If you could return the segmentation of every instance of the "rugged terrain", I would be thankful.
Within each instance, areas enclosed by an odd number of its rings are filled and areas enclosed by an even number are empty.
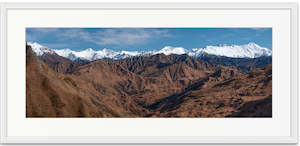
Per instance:
[[[252,59],[209,56],[192,57],[185,54],[179,55],[172,54],[170,55],[159,54],[144,56],[134,56],[116,60],[112,59],[101,59],[90,61],[81,61],[71,60],[54,53],[45,53],[38,56],[32,50],[31,46],[26,46],[26,113],[27,117],[272,117],[272,57],[261,57]]]

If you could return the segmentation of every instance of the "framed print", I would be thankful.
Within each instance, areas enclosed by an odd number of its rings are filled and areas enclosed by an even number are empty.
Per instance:
[[[296,144],[298,140],[297,110],[298,106],[298,11],[297,4],[282,3],[278,4],[266,3],[262,4],[252,3],[245,4],[235,3],[222,4],[198,3],[54,3],[1,3],[1,10],[1,143],[6,144],[152,144],[213,144],[217,145],[240,144]]]

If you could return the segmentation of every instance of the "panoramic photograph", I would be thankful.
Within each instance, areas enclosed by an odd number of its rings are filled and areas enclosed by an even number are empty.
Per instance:
[[[272,118],[272,28],[26,28],[26,39],[25,43],[26,55],[26,118],[32,118],[58,118],[62,117],[79,118]]]

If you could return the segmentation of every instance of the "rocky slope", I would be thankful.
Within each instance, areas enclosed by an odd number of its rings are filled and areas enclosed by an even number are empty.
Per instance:
[[[81,63],[60,56],[53,52],[40,55],[33,52],[31,46],[26,46],[26,95],[27,101],[26,113],[27,117],[245,117],[268,117],[272,116],[272,87],[272,65],[266,65],[256,66],[246,70],[242,70],[235,65],[228,65],[209,60],[196,58],[185,54],[181,55],[169,55],[159,54],[144,56],[138,56],[115,60],[113,59],[103,59]],[[262,108],[264,106],[269,108]]]

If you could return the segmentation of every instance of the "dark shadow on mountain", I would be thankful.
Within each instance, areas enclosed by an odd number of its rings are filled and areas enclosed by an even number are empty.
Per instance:
[[[263,118],[267,117],[271,118],[272,116],[272,96],[270,96],[268,97],[260,100],[252,101],[245,103],[242,107],[237,110],[240,112],[233,113],[232,115],[226,116],[229,117],[265,117]]]
[[[272,56],[264,56],[256,58],[233,58],[221,56],[209,55],[202,55],[204,56],[200,56],[199,59],[206,61],[212,64],[216,64],[226,66],[231,66],[235,67],[239,70],[243,72],[247,72],[256,68],[258,68],[268,64],[272,64]]]

